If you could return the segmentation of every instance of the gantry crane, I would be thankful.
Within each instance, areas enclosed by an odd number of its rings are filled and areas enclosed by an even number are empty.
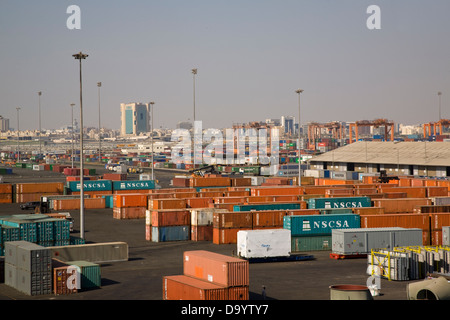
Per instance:
[[[450,120],[446,119],[442,119],[437,122],[432,122],[423,124],[423,132],[424,138],[426,138],[431,135],[442,134],[443,132],[443,127],[450,127]]]
[[[390,135],[390,141],[394,141],[394,122],[389,121],[386,119],[375,119],[377,120],[370,121],[366,120],[358,121],[353,123],[349,123],[349,143],[353,143],[353,128],[355,132],[355,140],[358,141],[358,128],[364,126],[371,126],[377,128],[383,126],[385,127],[385,140],[388,140],[388,136]]]
[[[329,134],[335,139],[343,139],[343,130],[344,128],[342,123],[337,121],[332,121],[334,122],[322,123],[312,122],[308,124],[308,149],[315,150],[316,146],[315,142],[317,138],[321,138],[321,132],[323,128],[327,129]]]

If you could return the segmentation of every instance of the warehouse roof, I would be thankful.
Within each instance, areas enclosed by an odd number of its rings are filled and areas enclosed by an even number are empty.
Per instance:
[[[336,162],[357,163],[380,164],[398,164],[409,165],[432,166],[450,166],[450,142],[395,142],[387,141],[383,142],[363,141],[359,141],[317,156],[311,159],[312,162]]]

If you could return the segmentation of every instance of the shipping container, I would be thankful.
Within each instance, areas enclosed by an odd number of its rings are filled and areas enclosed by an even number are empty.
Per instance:
[[[146,208],[147,207],[114,207],[113,210],[113,218],[116,219],[141,219],[145,218]]]
[[[332,252],[339,254],[370,254],[372,249],[393,249],[394,247],[409,246],[423,246],[422,229],[415,228],[387,227],[385,228],[365,228],[343,229],[336,229],[332,230]]]
[[[112,191],[112,181],[110,180],[97,180],[93,181],[83,181],[83,191]],[[71,181],[69,182],[68,183],[68,187],[71,192],[80,192],[81,188],[80,187],[80,182],[78,181]]]
[[[186,207],[186,200],[184,199],[168,198],[164,198],[166,199],[151,199],[149,200],[148,209],[158,210],[165,209],[185,209]]]
[[[278,210],[299,209],[306,209],[307,207],[306,202],[304,201],[296,201],[298,202],[274,203],[257,203],[240,205],[236,205],[233,207],[233,211],[238,211],[242,212],[249,211],[274,210]]]
[[[299,252],[320,251],[326,251],[331,250],[331,235],[314,235],[312,236],[291,236],[291,253]]]
[[[431,205],[431,199],[423,198],[404,198],[400,199],[373,199],[374,207],[380,207],[385,209],[385,213],[412,213],[417,206]]]
[[[213,227],[213,244],[236,244],[237,242],[237,233],[241,230],[252,230],[252,228],[238,227],[240,228],[229,228]]]
[[[80,288],[85,289],[96,288],[101,287],[101,274],[100,265],[92,262],[86,261],[82,261],[66,261],[65,263],[70,266],[79,267],[78,271],[81,277],[81,283]]]
[[[371,199],[368,197],[341,197],[337,198],[312,198],[308,200],[308,208],[313,209],[323,208],[325,209],[350,208],[371,207],[372,205]]]
[[[228,288],[225,286],[219,285],[206,281],[184,275],[175,275],[171,276],[163,276],[163,300],[230,300],[228,294]]]
[[[284,221],[283,228],[290,230],[292,236],[300,236],[323,235],[331,235],[331,230],[334,229],[360,228],[360,216],[355,214],[333,214],[331,215],[316,215],[294,216],[285,216]]]
[[[189,225],[191,219],[190,215],[190,211],[186,209],[167,209],[165,210],[151,210],[151,225],[155,227],[178,226],[182,226]]]
[[[284,229],[266,229],[262,230],[242,230],[237,233],[237,253],[239,257],[248,258],[284,257],[290,256],[291,248],[291,235],[290,230]]]
[[[129,180],[126,180],[122,181],[112,181],[112,188],[114,191],[131,190],[148,190],[155,189],[155,181],[153,180],[135,180],[133,181]]]
[[[232,286],[249,286],[249,262],[243,259],[238,258],[203,250],[194,250],[192,251],[185,251],[183,255],[183,274],[192,277],[213,283],[229,287]]]
[[[184,226],[172,226],[156,227],[152,226],[151,234],[152,238],[152,242],[156,242],[179,241],[186,241],[190,239],[190,234],[191,230],[189,224]]]
[[[213,224],[214,228],[252,228],[253,223],[252,222],[252,212],[219,212],[215,211],[213,214]]]
[[[147,195],[143,194],[116,194],[112,197],[114,197],[114,206],[117,207],[146,207],[148,206],[148,202]]]
[[[53,283],[53,293],[56,295],[61,295],[77,293],[78,292],[76,280],[77,280],[76,273],[76,269],[72,267],[72,268],[66,263],[62,261],[56,259],[52,259]]]
[[[191,230],[190,240],[193,241],[213,241],[213,226],[211,225],[192,225],[190,226]]]

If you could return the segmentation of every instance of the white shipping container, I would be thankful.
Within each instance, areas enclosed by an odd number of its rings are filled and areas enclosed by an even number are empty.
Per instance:
[[[237,246],[238,256],[245,258],[254,258],[277,257],[286,257],[290,256],[291,250],[291,235],[290,230],[284,229],[263,229],[259,230],[240,230],[237,234]]]
[[[423,245],[422,229],[414,228],[387,227],[389,228],[361,228],[339,229],[332,229],[332,252],[339,254],[369,254],[372,249],[393,249],[394,247]]]
[[[444,196],[442,197],[437,197],[431,198],[433,205],[439,206],[446,205],[450,205],[450,197],[446,197]]]

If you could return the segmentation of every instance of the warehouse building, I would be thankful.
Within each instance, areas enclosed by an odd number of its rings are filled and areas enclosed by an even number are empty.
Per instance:
[[[309,163],[311,169],[320,170],[343,171],[352,171],[366,173],[376,173],[386,169],[387,174],[398,175],[406,175],[440,177],[450,177],[450,142],[395,142],[387,141],[383,142],[365,141],[359,141],[312,158]]]

